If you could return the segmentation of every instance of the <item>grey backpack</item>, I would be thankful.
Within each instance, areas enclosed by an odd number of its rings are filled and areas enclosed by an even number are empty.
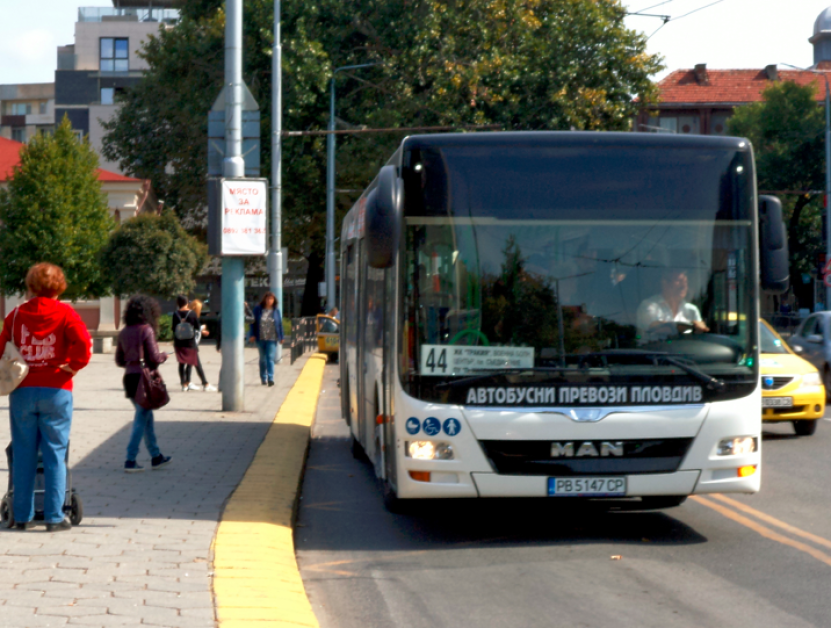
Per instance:
[[[178,311],[174,313],[180,321],[176,326],[174,330],[174,335],[177,340],[191,340],[195,338],[195,331],[194,326],[185,319],[182,319]]]

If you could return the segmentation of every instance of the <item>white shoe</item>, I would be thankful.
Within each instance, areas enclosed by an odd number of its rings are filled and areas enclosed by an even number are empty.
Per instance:
[[[216,387],[210,384],[207,384],[202,390],[206,392],[213,392],[218,391]]]
[[[187,385],[183,385],[182,387],[182,391],[185,392],[187,392],[189,389]]]
[[[200,391],[202,390],[201,386],[191,383],[187,385],[187,390],[194,391]]]

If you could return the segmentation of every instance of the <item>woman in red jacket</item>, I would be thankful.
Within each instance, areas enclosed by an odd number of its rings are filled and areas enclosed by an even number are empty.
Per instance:
[[[49,263],[39,263],[30,268],[25,279],[29,299],[6,317],[0,339],[0,353],[11,338],[30,368],[27,376],[9,397],[13,454],[13,509],[17,528],[25,530],[32,527],[34,514],[34,490],[39,447],[43,458],[45,487],[44,500],[44,519],[48,531],[63,531],[71,528],[70,522],[64,518],[63,508],[66,488],[66,457],[73,411],[72,377],[89,363],[91,340],[84,324],[75,310],[57,299],[67,288],[62,268]]]

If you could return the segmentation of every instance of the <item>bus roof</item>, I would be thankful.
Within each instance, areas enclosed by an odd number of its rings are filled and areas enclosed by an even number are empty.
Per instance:
[[[600,147],[628,147],[661,148],[665,147],[698,149],[749,150],[750,144],[748,140],[736,137],[685,135],[661,133],[609,132],[574,131],[527,131],[525,132],[487,132],[416,135],[405,138],[401,146],[406,150],[421,147],[467,146],[484,145],[492,146],[532,144],[536,146],[585,146],[594,144]]]

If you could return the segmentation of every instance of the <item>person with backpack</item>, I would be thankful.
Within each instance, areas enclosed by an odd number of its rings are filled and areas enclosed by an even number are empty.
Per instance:
[[[185,295],[178,295],[176,300],[178,309],[172,316],[172,326],[174,341],[174,348],[179,367],[180,382],[184,393],[190,390],[200,390],[200,387],[190,383],[193,367],[198,366],[198,357],[196,341],[196,330],[201,329],[201,324],[196,314],[189,307],[189,298]]]

